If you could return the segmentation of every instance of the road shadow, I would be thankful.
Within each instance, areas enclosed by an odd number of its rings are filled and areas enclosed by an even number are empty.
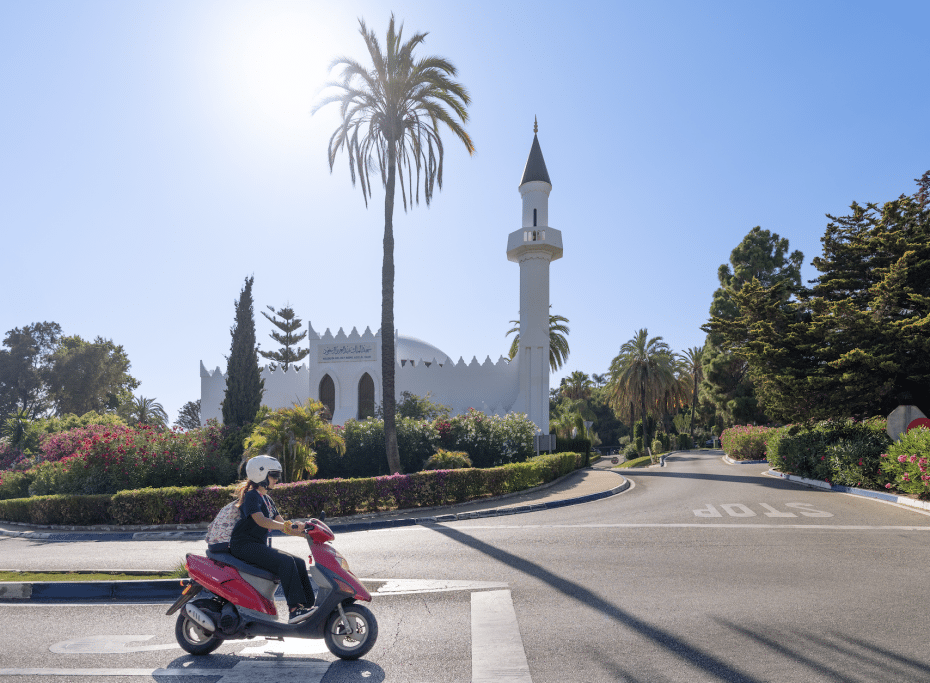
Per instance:
[[[282,674],[281,670],[264,670],[260,668],[247,670],[237,669],[233,673],[233,669],[238,664],[285,662],[292,667],[291,676],[300,673],[299,667],[293,667],[294,664],[328,664],[324,678],[329,683],[382,683],[386,677],[385,671],[378,665],[364,659],[349,661],[338,659],[332,662],[316,657],[273,654],[250,656],[214,653],[208,656],[185,655],[174,659],[164,669],[165,673],[155,672],[151,678],[160,683],[175,683],[181,678],[185,678],[179,672],[186,668],[202,670],[207,669],[216,671],[216,676],[239,680],[250,678],[255,681],[272,680],[268,677],[273,673]],[[257,641],[231,641],[239,643],[261,642]],[[203,675],[197,675],[195,680],[203,680]]]
[[[646,638],[675,657],[722,681],[745,683],[762,683],[762,679],[757,678],[725,662],[712,654],[692,645],[670,633],[638,618],[581,585],[558,575],[537,564],[449,527],[436,525],[428,528],[456,542],[469,547],[519,571],[544,582],[564,595],[596,610],[619,625],[627,628]],[[636,681],[624,671],[615,670],[622,680]]]
[[[812,680],[835,681],[866,680],[874,683],[930,680],[930,661],[920,661],[863,639],[859,633],[853,635],[836,631],[825,633],[816,633],[794,627],[789,628],[776,628],[758,625],[753,627],[717,618],[716,622],[740,637],[775,652],[810,671]]]

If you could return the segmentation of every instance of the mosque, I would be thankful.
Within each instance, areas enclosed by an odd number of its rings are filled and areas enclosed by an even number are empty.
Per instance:
[[[461,358],[455,363],[441,350],[423,340],[395,334],[395,386],[399,397],[404,390],[448,406],[455,415],[473,408],[489,414],[526,413],[544,435],[549,433],[549,263],[563,256],[561,232],[548,225],[548,199],[552,186],[534,126],[534,137],[519,188],[522,201],[522,226],[509,234],[506,253],[508,260],[520,265],[520,345],[516,357],[510,362],[502,356],[495,364],[489,357],[481,364],[474,357],[469,364]],[[374,414],[374,407],[381,403],[381,335],[367,328],[360,334],[355,327],[348,335],[341,328],[334,336],[328,328],[321,336],[308,324],[309,361],[288,371],[263,369],[264,389],[263,404],[276,409],[314,398],[328,407],[335,425]],[[226,377],[219,367],[210,373],[201,362],[201,417],[204,423],[212,418],[222,421],[221,406],[226,390]]]

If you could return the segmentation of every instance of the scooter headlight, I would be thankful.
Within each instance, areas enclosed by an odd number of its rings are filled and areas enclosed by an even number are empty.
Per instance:
[[[333,550],[333,554],[336,558],[342,568],[346,571],[351,573],[351,570],[347,561],[338,551]]]

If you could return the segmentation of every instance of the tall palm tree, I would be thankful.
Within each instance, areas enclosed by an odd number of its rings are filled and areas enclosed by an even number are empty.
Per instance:
[[[652,406],[662,395],[674,376],[673,363],[673,355],[669,346],[663,341],[661,336],[649,338],[647,329],[643,328],[636,333],[634,337],[623,344],[618,355],[612,360],[609,370],[612,402],[616,408],[630,406],[632,421],[635,401],[639,403],[638,407],[643,420],[644,434],[644,444],[651,443],[648,432],[647,405]]]
[[[570,331],[567,325],[569,320],[562,316],[549,314],[549,359],[551,372],[556,372],[565,362],[569,355],[569,347],[567,336]],[[512,320],[509,322],[515,326],[507,331],[506,336],[516,333],[508,354],[510,360],[514,359],[519,349],[520,333],[520,320]]]
[[[354,186],[357,178],[367,207],[372,190],[369,174],[375,172],[380,175],[385,189],[382,282],[382,376],[386,450],[391,473],[401,472],[396,430],[394,323],[394,250],[393,219],[396,179],[399,175],[404,209],[419,202],[421,182],[425,201],[428,207],[435,185],[441,189],[444,151],[439,129],[440,122],[460,139],[471,155],[475,146],[462,125],[468,120],[467,106],[471,100],[465,88],[451,79],[458,71],[447,59],[435,56],[414,59],[414,49],[424,41],[427,33],[417,33],[402,43],[402,25],[396,29],[393,14],[388,27],[384,52],[374,32],[360,19],[360,30],[372,62],[370,69],[348,57],[336,58],[331,67],[341,69],[341,80],[327,84],[342,91],[324,98],[312,111],[331,103],[339,103],[342,122],[330,138],[328,152],[331,172],[338,154],[343,148],[348,155],[350,175]]]
[[[694,418],[699,384],[703,378],[702,362],[703,354],[703,347],[692,347],[685,351],[683,355],[685,366],[685,370],[692,382],[693,386],[691,401],[691,412],[690,435],[693,441],[694,433]]]

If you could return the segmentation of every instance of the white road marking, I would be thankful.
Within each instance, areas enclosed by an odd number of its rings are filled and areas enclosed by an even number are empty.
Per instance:
[[[153,669],[79,668],[66,669],[52,668],[16,668],[0,669],[0,676],[54,676],[77,677],[109,677],[113,676],[157,678],[173,677],[222,676],[217,683],[278,683],[286,677],[299,680],[303,683],[320,683],[332,662],[253,661],[237,663],[233,668],[193,668]]]
[[[766,517],[785,518],[794,517],[798,517],[794,513],[788,512],[780,512],[772,506],[768,504],[764,503],[759,503],[760,506],[768,510],[765,514]]]
[[[329,653],[325,641],[321,639],[308,639],[286,638],[281,641],[267,641],[265,645],[248,647],[240,651],[237,655],[244,656],[278,655],[291,656],[303,656]]]
[[[509,589],[471,593],[472,683],[532,683],[523,643]]]
[[[456,530],[503,530],[526,529],[582,529],[639,528],[691,528],[714,529],[808,529],[831,530],[849,530],[860,531],[864,530],[887,531],[930,531],[930,525],[922,526],[875,526],[867,525],[791,524],[728,523],[706,522],[708,523],[599,523],[568,525],[481,525],[457,526]]]
[[[745,505],[741,504],[721,504],[721,508],[725,511],[732,517],[753,517],[757,514]]]
[[[478,591],[507,588],[508,584],[504,582],[434,580],[425,580],[387,579],[374,593],[379,596],[421,593],[459,591]],[[378,579],[365,579],[366,582],[383,581]]]
[[[177,643],[160,645],[130,645],[130,643],[139,643],[153,639],[153,635],[105,635],[103,636],[93,636],[58,642],[49,647],[50,651],[57,654],[104,654],[142,652],[172,649],[181,649]]]

